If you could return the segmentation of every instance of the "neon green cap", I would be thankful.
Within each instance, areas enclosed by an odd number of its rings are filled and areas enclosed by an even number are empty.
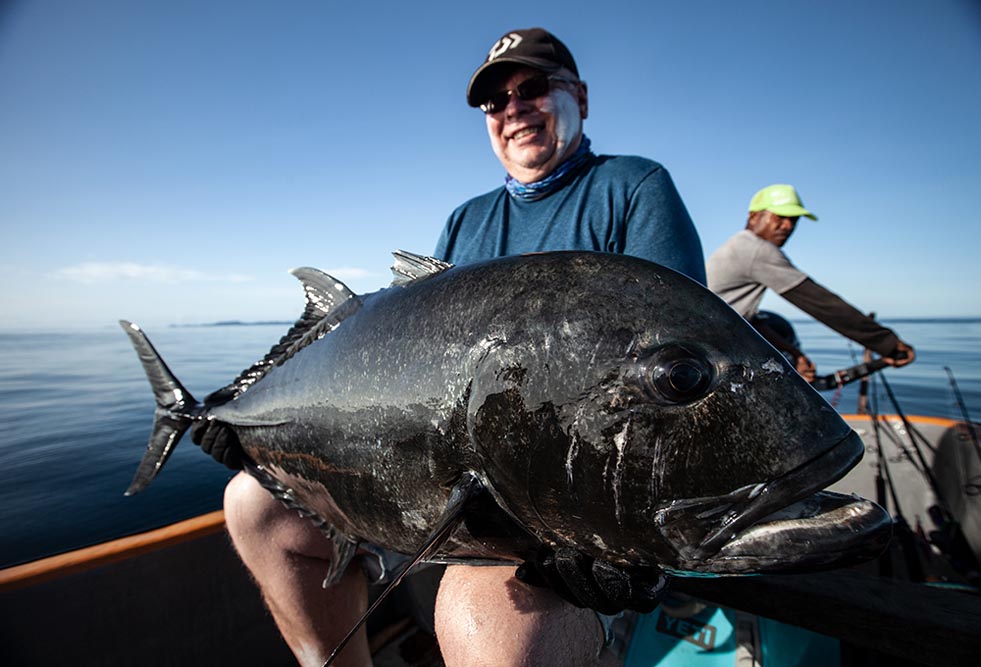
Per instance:
[[[757,192],[750,201],[749,212],[768,210],[780,216],[787,217],[797,217],[804,216],[817,221],[817,216],[804,208],[797,192],[793,186],[785,184],[775,184],[764,188]]]

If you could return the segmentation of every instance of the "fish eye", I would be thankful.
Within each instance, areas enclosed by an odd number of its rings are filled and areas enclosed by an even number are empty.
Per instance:
[[[711,384],[713,377],[712,367],[703,355],[685,347],[675,345],[658,349],[645,360],[645,377],[648,393],[653,393],[655,397],[670,403],[688,403],[702,397]]]

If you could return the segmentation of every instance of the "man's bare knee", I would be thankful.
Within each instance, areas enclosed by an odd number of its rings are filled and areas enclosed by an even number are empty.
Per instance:
[[[327,561],[333,556],[332,546],[322,531],[309,520],[284,506],[247,473],[240,473],[233,478],[226,487],[224,501],[226,527],[236,548],[247,564],[263,554],[273,557],[275,553],[295,555]]]
[[[603,644],[602,629],[593,612],[573,607],[547,589],[529,587],[513,578],[514,567],[482,567],[452,566],[447,568],[437,597],[435,622],[437,634],[447,667],[472,667],[495,666],[530,667],[595,665]]]
[[[349,567],[335,586],[325,590],[322,583],[330,568],[333,549],[327,537],[309,520],[286,508],[250,476],[243,473],[232,479],[225,491],[225,508],[226,526],[238,553],[254,577],[283,637],[301,665],[319,666],[365,609],[367,602],[367,582],[359,567]],[[370,656],[364,630],[340,658],[337,665],[370,665]]]

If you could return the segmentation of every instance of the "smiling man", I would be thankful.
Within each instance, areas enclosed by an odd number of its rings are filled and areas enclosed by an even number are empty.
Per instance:
[[[569,51],[555,36],[540,28],[511,31],[495,43],[469,82],[466,101],[484,112],[491,146],[506,171],[505,185],[465,203],[452,213],[438,242],[436,256],[455,265],[532,251],[589,250],[630,254],[668,266],[704,284],[704,262],[698,234],[667,171],[659,163],[639,157],[594,155],[581,127],[588,114],[587,88]],[[614,651],[607,650],[613,616],[594,613],[593,609],[615,614],[621,609],[651,610],[663,589],[664,578],[656,568],[630,573],[571,550],[560,550],[525,564],[518,575],[514,566],[450,566],[442,579],[435,612],[437,635],[446,667],[615,665],[622,661]],[[368,576],[375,577],[378,570],[360,566],[376,560],[367,556],[327,590],[320,587],[334,553],[330,543],[313,523],[282,506],[249,475],[240,473],[228,485],[225,496],[226,526],[238,552],[253,575],[287,644],[304,667],[320,665],[366,608]],[[236,444],[204,423],[193,438],[216,458],[234,468]],[[371,665],[370,652],[363,629],[334,663],[339,667]]]
[[[490,144],[505,170],[504,185],[464,203],[451,214],[436,247],[436,256],[455,265],[526,252],[568,250],[590,250],[634,255],[669,267],[705,284],[703,257],[699,236],[666,168],[654,161],[636,156],[595,155],[582,129],[589,112],[587,87],[567,46],[541,27],[511,31],[497,40],[469,81],[467,103],[483,111]],[[617,650],[604,650],[613,640],[611,613],[626,609],[649,612],[656,604],[664,582],[657,571],[625,572],[566,548],[518,568],[448,566],[438,594],[435,616],[437,635],[446,665],[562,665],[616,665],[621,659]]]
[[[490,88],[500,91],[481,105],[487,115],[487,126],[493,150],[504,166],[508,174],[520,182],[526,183],[535,182],[545,178],[570,157],[582,143],[582,122],[588,111],[585,83],[576,80],[570,71],[559,69],[560,75],[547,75],[531,68],[519,67],[514,70],[506,69],[486,74],[497,81]],[[510,113],[506,111],[512,98],[521,101],[541,100],[541,104],[530,108],[528,113]],[[568,94],[562,95],[549,94],[552,87],[565,90]]]
[[[466,102],[484,112],[491,147],[505,169],[505,185],[464,203],[450,216],[436,248],[437,257],[457,264],[524,252],[563,250],[591,250],[630,254],[663,264],[705,283],[701,246],[697,232],[667,170],[656,161],[634,156],[595,155],[582,124],[588,116],[588,89],[568,48],[556,37],[542,28],[511,31],[497,40],[469,81]]]

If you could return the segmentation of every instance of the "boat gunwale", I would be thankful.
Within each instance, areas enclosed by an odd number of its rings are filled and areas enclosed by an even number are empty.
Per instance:
[[[940,417],[916,415],[905,415],[906,419],[912,423],[937,426],[951,428],[964,423],[964,421],[955,419]],[[841,418],[845,420],[872,420],[872,414],[849,413],[851,414],[840,413]],[[901,416],[897,414],[878,414],[878,420],[885,422],[901,420]]]
[[[132,558],[178,544],[217,533],[224,529],[224,510],[218,510],[151,530],[127,536],[5,568],[0,570],[0,593],[61,578]]]

